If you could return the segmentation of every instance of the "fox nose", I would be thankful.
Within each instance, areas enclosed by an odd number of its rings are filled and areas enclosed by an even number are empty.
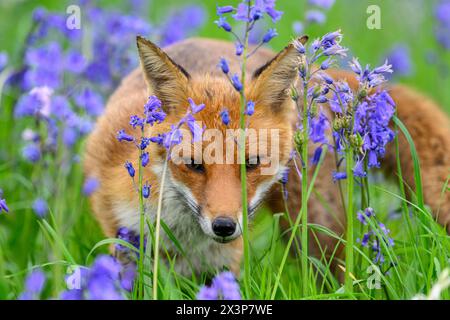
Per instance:
[[[236,228],[236,224],[233,219],[225,217],[218,217],[213,221],[212,226],[213,231],[215,235],[222,237],[225,237],[230,236],[235,233]]]

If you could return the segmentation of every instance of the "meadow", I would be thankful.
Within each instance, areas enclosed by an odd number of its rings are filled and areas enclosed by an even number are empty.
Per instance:
[[[232,40],[231,35],[216,26],[216,6],[237,5],[238,0],[198,1],[193,0],[139,1],[80,1],[82,20],[80,34],[61,31],[71,1],[24,1],[3,1],[0,5],[0,52],[9,56],[3,66],[0,59],[0,200],[5,199],[8,210],[0,210],[0,299],[39,299],[70,298],[70,277],[76,272],[89,272],[88,266],[99,269],[110,245],[121,245],[135,252],[142,248],[131,245],[122,239],[106,238],[92,215],[88,197],[96,185],[83,176],[83,153],[86,137],[120,79],[138,65],[135,36],[141,33],[162,46],[192,36]],[[355,216],[353,244],[351,248],[354,260],[352,274],[347,274],[345,287],[330,271],[329,261],[311,256],[296,256],[289,253],[288,240],[278,226],[283,214],[274,215],[266,208],[261,208],[251,224],[246,255],[237,289],[242,299],[428,299],[433,288],[439,288],[439,298],[449,300],[450,238],[443,227],[436,222],[423,199],[420,168],[414,142],[409,140],[417,185],[408,190],[412,196],[407,199],[397,177],[386,179],[378,169],[370,170],[366,192],[370,193],[371,205],[376,211],[376,220],[370,220],[368,225],[359,223]],[[410,0],[368,1],[338,0],[328,9],[314,7],[305,0],[278,0],[275,8],[285,13],[275,25],[270,19],[263,20],[261,35],[270,27],[276,28],[278,35],[267,44],[277,52],[296,36],[307,33],[312,40],[339,29],[343,35],[341,45],[349,49],[347,55],[359,57],[361,64],[382,65],[387,57],[391,58],[394,71],[390,81],[409,85],[437,101],[444,111],[450,114],[450,45],[446,48],[436,40],[435,31],[439,22],[435,15],[435,8],[441,1]],[[167,265],[161,264],[157,278],[157,299],[196,299],[206,277],[182,277],[173,270],[176,260]],[[69,98],[73,113],[70,123],[61,120],[65,103],[62,98],[55,109],[47,110],[49,117],[34,117],[28,106],[33,102],[27,94],[43,79],[56,88],[54,96]],[[127,290],[107,288],[111,295],[102,298],[150,299],[155,297],[151,256],[145,256],[142,262],[145,266],[138,288],[130,283],[120,283]],[[395,241],[394,246],[382,240],[377,251],[383,253],[383,261],[378,260],[370,246],[362,246],[360,238],[372,227],[376,236],[385,239],[378,223],[383,223],[390,231],[387,238]],[[369,29],[367,7],[376,4],[381,10],[381,29]],[[351,188],[356,208],[363,208],[364,196],[358,187]],[[325,14],[324,21],[308,22],[307,11],[314,9]],[[315,225],[306,226],[326,233],[346,244],[347,239]],[[408,129],[396,121],[397,134],[408,136]],[[102,77],[105,60],[109,67],[108,77]],[[83,52],[88,65],[77,57],[75,52]],[[298,232],[294,246],[303,241]],[[344,58],[340,65],[346,67],[350,59]],[[449,192],[449,186],[444,184],[441,193]],[[48,21],[48,30],[38,29]],[[162,230],[170,236],[170,231],[162,224]],[[71,58],[69,67],[61,67]],[[303,229],[302,223],[291,226]],[[347,261],[337,260],[342,267]],[[103,8],[99,13],[91,8]],[[58,75],[52,73],[60,68]]]

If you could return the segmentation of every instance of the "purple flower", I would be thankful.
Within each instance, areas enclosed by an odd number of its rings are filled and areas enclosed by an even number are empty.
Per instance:
[[[143,167],[146,167],[148,165],[149,161],[149,154],[148,152],[144,152],[143,154],[142,152],[141,158],[141,162]]]
[[[44,199],[40,198],[39,198],[35,200],[32,205],[32,208],[34,212],[38,217],[43,218],[47,215],[48,211],[48,207],[47,203]]]
[[[9,212],[9,209],[6,203],[6,200],[5,199],[1,199],[0,197],[0,214],[2,211]]]
[[[326,10],[330,9],[333,5],[335,1],[336,0],[310,0],[307,2],[311,5],[319,7]]]
[[[195,114],[201,111],[205,108],[205,104],[202,104],[196,105],[192,98],[188,98],[188,101],[190,105],[192,112],[192,114]]]
[[[186,38],[203,25],[206,20],[206,12],[203,7],[196,5],[188,5],[174,10],[169,16],[165,18],[165,22],[160,31],[161,43],[162,46],[166,46]],[[147,34],[150,32],[137,32],[133,34]]]
[[[88,177],[85,181],[84,185],[83,186],[83,194],[87,196],[89,196],[93,194],[99,187],[100,183],[98,179],[92,177]]]
[[[146,137],[142,137],[139,145],[140,150],[145,150],[150,143],[150,139]]]
[[[129,124],[134,128],[139,127],[141,127],[142,130],[144,127],[144,120],[137,116],[138,115],[134,115],[130,117],[130,120]]]
[[[5,68],[8,62],[8,56],[6,52],[0,52],[0,72]]]
[[[215,22],[219,28],[223,28],[226,32],[231,32],[232,30],[232,29],[231,25],[227,22],[225,17],[221,16],[218,18],[220,19],[215,21]]]
[[[135,170],[133,166],[130,162],[126,161],[125,166],[125,167],[127,170],[129,175],[133,178],[135,175]]]
[[[354,168],[353,167],[353,172],[356,177],[366,177],[367,175],[367,174],[364,169],[363,160],[364,159],[361,159],[357,161]]]
[[[39,269],[35,269],[37,270],[32,271],[27,277],[25,281],[25,290],[18,299],[22,300],[29,300],[38,299],[45,286],[46,280],[45,274]]]
[[[228,126],[230,122],[230,118],[228,109],[223,109],[220,114],[221,119],[223,124],[227,126]]]
[[[133,287],[135,278],[136,278],[136,266],[134,263],[130,263],[125,266],[124,267],[121,273],[120,281],[121,287],[125,290],[129,292],[132,292]]]
[[[310,134],[311,140],[315,143],[325,143],[327,142],[326,131],[329,127],[329,123],[327,118],[323,112],[320,112],[318,116],[310,120]]]
[[[219,66],[224,74],[228,74],[229,72],[229,67],[228,62],[225,58],[221,58],[219,64]]]
[[[320,11],[316,10],[308,10],[306,13],[305,17],[307,22],[312,23],[321,24],[325,23],[326,19],[326,18],[325,14]]]
[[[252,116],[254,114],[255,110],[255,103],[252,101],[248,101],[247,106],[246,104],[246,109],[245,114],[249,116]]]
[[[122,227],[118,229],[116,237],[129,243],[135,247],[137,250],[140,246],[140,238],[139,234],[136,234],[131,230],[125,227]],[[116,244],[115,246],[116,250],[121,251],[129,251],[128,247],[123,246],[120,244]]]
[[[269,29],[265,35],[264,36],[262,41],[263,43],[267,43],[271,41],[274,37],[278,36],[276,29]]]
[[[151,186],[150,186],[147,181],[143,186],[142,189],[142,193],[144,198],[148,198],[150,195]]]
[[[117,136],[118,141],[120,142],[124,141],[128,141],[129,142],[134,141],[134,137],[125,133],[126,132],[122,129],[123,130],[118,131]]]
[[[102,114],[104,106],[103,99],[101,95],[88,88],[86,88],[80,93],[75,96],[74,99],[77,105],[82,108],[90,115],[94,116],[98,116]]]
[[[24,158],[28,161],[32,163],[37,163],[41,158],[41,151],[39,145],[38,145],[34,143],[31,143],[27,145],[22,149],[22,154]]]
[[[323,150],[321,146],[319,146],[315,151],[311,161],[313,165],[317,165],[319,163]]]
[[[243,44],[242,44],[239,42],[238,41],[235,45],[236,50],[235,52],[236,56],[241,56],[243,52],[244,48]]]
[[[387,55],[386,59],[392,64],[392,68],[396,75],[403,76],[407,76],[412,74],[413,70],[412,64],[413,64],[410,56],[409,47],[405,45],[397,45],[390,50]]]
[[[450,1],[446,0],[441,0],[437,6],[435,8],[435,17],[441,25],[442,25],[447,28],[450,28]]]
[[[163,145],[168,151],[172,146],[180,144],[183,138],[182,133],[178,126],[172,125],[171,126],[171,130],[164,135]]]
[[[226,5],[228,6],[217,6],[216,9],[217,15],[219,15],[219,16],[224,14],[233,12],[234,11],[234,7],[230,5]]]
[[[77,289],[70,289],[72,290],[67,290],[62,292],[59,297],[60,300],[82,300],[84,299],[83,290]]]
[[[197,295],[197,300],[240,300],[241,296],[239,286],[234,276],[231,272],[222,272],[214,278],[210,287],[205,286],[201,288],[201,289]]]
[[[336,171],[332,173],[333,178],[333,182],[335,182],[339,180],[343,180],[347,178],[347,174],[344,172],[336,172]]]
[[[235,74],[231,77],[231,81],[235,89],[240,92],[243,88],[243,87],[242,83],[241,83],[238,75],[236,74]]]
[[[292,23],[292,28],[295,34],[298,35],[302,34],[304,30],[304,26],[302,22],[300,21],[294,21],[293,25]]]
[[[74,50],[70,50],[67,54],[65,58],[65,68],[69,71],[75,74],[81,74],[85,69],[87,65],[87,62],[83,55],[79,52]]]

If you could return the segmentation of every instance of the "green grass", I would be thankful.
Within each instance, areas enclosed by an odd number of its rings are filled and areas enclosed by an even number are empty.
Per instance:
[[[382,285],[380,290],[368,288],[367,281],[373,274],[366,271],[373,265],[369,252],[355,243],[354,294],[348,295],[334,275],[329,273],[329,261],[308,256],[309,278],[307,282],[302,280],[301,260],[292,255],[284,255],[287,242],[278,225],[282,215],[273,215],[263,208],[252,225],[250,237],[251,269],[247,298],[270,299],[409,299],[418,293],[428,293],[443,269],[450,266],[450,238],[433,219],[423,202],[420,180],[420,167],[412,140],[408,139],[413,157],[417,189],[412,200],[405,199],[404,191],[397,186],[397,181],[387,181],[376,173],[370,182],[371,201],[380,220],[388,226],[396,243],[394,247],[384,247],[387,259],[395,263],[387,274],[380,274]],[[90,210],[87,199],[81,193],[83,181],[82,164],[75,164],[69,173],[55,165],[49,168],[43,179],[39,169],[22,161],[20,155],[20,134],[27,125],[26,121],[14,121],[11,114],[14,92],[1,96],[0,115],[0,184],[12,213],[0,215],[0,299],[15,299],[23,290],[24,277],[32,268],[41,267],[50,279],[44,297],[55,297],[66,287],[63,280],[68,266],[75,264],[89,265],[97,254],[108,252],[108,246],[118,240],[105,239]],[[437,49],[432,34],[431,4],[427,1],[394,0],[388,1],[365,1],[341,0],[330,10],[326,25],[313,27],[307,32],[312,38],[340,28],[345,36],[343,43],[363,62],[374,64],[381,62],[386,49],[399,42],[410,45],[415,71],[413,75],[400,81],[424,92],[439,102],[444,110],[450,113],[450,76],[444,79],[436,67],[427,63],[425,58],[429,51]],[[15,65],[20,63],[19,51],[29,27],[25,18],[17,25],[17,16],[28,17],[35,6],[35,1],[24,1],[17,4],[13,1],[0,3],[0,49],[9,52]],[[158,296],[162,299],[193,299],[203,279],[182,278],[172,270],[176,260],[166,266],[160,265]],[[279,8],[286,13],[277,27],[280,36],[272,43],[273,49],[280,49],[292,38],[291,23],[302,18],[305,0],[279,0]],[[46,220],[38,220],[29,207],[37,194],[49,196],[51,213]],[[379,4],[382,10],[382,30],[370,30],[366,29],[367,4]],[[228,38],[213,24],[215,1],[207,1],[209,19],[199,35],[214,38]],[[156,22],[170,8],[186,2],[181,0],[167,0],[163,2],[154,0],[149,17]],[[41,3],[55,10],[66,10],[61,1],[46,1]],[[150,296],[151,271],[146,276],[146,296]],[[338,237],[320,226],[308,225],[312,229]],[[400,122],[396,122],[402,134],[408,137],[407,129]],[[397,208],[401,212],[395,220],[388,214]],[[56,179],[58,187],[52,190],[48,179]],[[450,299],[449,290],[443,293],[443,299]],[[76,148],[82,152],[84,146],[82,141]],[[162,232],[170,233],[162,221]],[[294,246],[301,241],[299,236],[294,240]],[[360,198],[357,190],[353,198]],[[230,2],[219,0],[219,5]],[[354,230],[359,235],[363,230]],[[448,52],[446,58],[450,61]]]

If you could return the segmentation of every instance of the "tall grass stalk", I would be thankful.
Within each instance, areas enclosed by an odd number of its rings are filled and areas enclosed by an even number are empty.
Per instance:
[[[158,200],[158,204],[156,216],[156,226],[154,244],[153,279],[153,287],[152,285],[153,293],[153,299],[157,301],[158,295],[157,297],[158,287],[158,276],[159,254],[160,234],[161,224],[161,220],[162,202],[166,175],[169,156],[170,149],[169,148],[168,154],[164,163],[159,194]]]
[[[308,286],[306,285],[308,281],[308,217],[308,192],[307,194],[308,186],[308,145],[309,139],[308,116],[308,106],[307,97],[308,93],[307,82],[304,82],[303,91],[303,133],[302,156],[302,188],[301,195],[302,199],[301,212],[301,223],[302,221],[301,230],[302,228],[301,237],[301,258],[303,290],[304,297],[308,295]]]
[[[242,89],[240,93],[241,106],[240,107],[240,127],[239,146],[240,168],[241,183],[242,205],[242,229],[244,253],[244,284],[245,294],[247,298],[250,298],[250,277],[251,273],[249,240],[248,219],[248,207],[247,186],[246,163],[246,148],[245,144],[246,140],[246,134],[245,130],[246,126],[245,118],[246,100],[245,93],[246,71],[249,33],[250,31],[250,23],[246,22],[246,29],[244,37],[242,58],[241,77]],[[251,0],[249,1],[248,8],[248,16],[250,17]]]

